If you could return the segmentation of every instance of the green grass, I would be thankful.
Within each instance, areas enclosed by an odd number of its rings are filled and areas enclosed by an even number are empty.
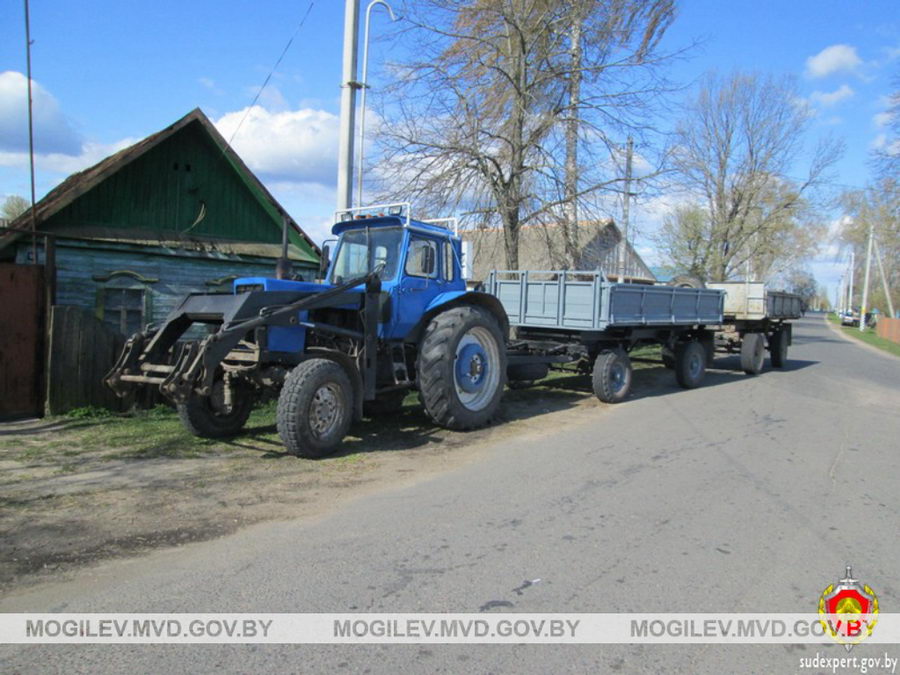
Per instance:
[[[900,356],[900,344],[891,341],[877,336],[873,329],[867,328],[861,332],[858,327],[840,326],[840,320],[835,313],[828,313],[828,320],[837,325],[844,334],[873,346],[896,356]]]

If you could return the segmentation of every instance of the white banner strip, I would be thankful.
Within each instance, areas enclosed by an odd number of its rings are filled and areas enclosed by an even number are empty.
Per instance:
[[[0,614],[0,644],[49,643],[92,644],[182,644],[217,643],[326,644],[521,643],[548,644],[812,644],[855,643],[900,644],[900,614],[858,615],[831,615],[824,622],[818,614],[653,613],[631,614],[587,613],[526,614],[432,613],[349,614],[345,613],[217,614],[52,613],[48,614]]]

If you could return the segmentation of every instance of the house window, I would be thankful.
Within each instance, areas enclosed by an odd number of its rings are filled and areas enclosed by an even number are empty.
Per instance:
[[[103,322],[113,330],[127,336],[131,335],[143,329],[144,323],[145,293],[144,289],[132,288],[106,288],[101,290],[103,295],[102,316]]]

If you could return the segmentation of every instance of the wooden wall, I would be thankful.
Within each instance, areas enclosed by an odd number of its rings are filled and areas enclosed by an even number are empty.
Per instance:
[[[120,353],[125,341],[124,337],[111,331],[89,311],[78,307],[64,306],[53,306],[51,313],[49,332],[49,355],[46,406],[46,414],[61,414],[80,407],[95,406],[118,411],[126,410],[133,404],[133,400],[118,398],[102,381]]]

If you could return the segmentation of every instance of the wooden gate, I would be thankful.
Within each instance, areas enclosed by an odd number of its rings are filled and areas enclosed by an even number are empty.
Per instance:
[[[29,416],[39,416],[43,414],[42,395],[44,332],[44,270],[42,266],[0,263],[0,419]]]

